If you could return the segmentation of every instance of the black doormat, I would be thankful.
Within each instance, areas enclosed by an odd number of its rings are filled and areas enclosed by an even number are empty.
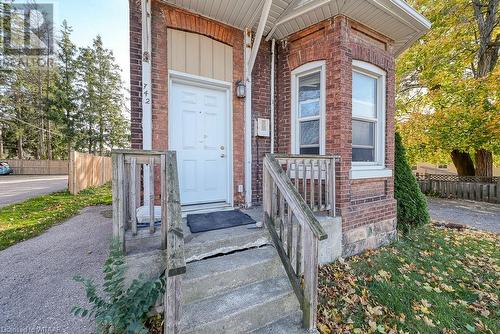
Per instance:
[[[209,213],[201,214],[187,214],[187,225],[189,226],[191,233],[195,233],[214,230],[234,227],[237,226],[251,224],[257,223],[249,215],[245,214],[239,210],[233,210],[229,211],[221,211]]]

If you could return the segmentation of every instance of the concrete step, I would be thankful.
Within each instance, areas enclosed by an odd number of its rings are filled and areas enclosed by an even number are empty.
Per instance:
[[[192,302],[210,297],[237,287],[285,275],[286,274],[274,247],[269,246],[265,246],[260,248],[255,248],[226,255],[189,263],[186,269],[186,273],[183,277],[182,290],[183,288],[183,300],[184,304],[188,304]]]
[[[265,228],[249,229],[247,225],[230,228],[191,234],[186,233],[185,240],[185,254],[186,262],[192,262],[220,254],[225,254],[233,252],[237,250],[242,250],[271,244],[270,236]]]
[[[264,326],[278,319],[282,318],[298,310],[300,306],[289,282],[287,277],[280,277],[247,285],[216,296],[188,304],[183,306],[182,333],[247,333]]]
[[[265,326],[249,333],[253,334],[301,334],[312,333],[302,327],[302,311],[296,311],[272,323]]]

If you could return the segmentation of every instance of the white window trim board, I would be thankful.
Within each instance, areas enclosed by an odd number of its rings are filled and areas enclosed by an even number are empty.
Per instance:
[[[299,125],[298,108],[298,80],[300,77],[320,71],[320,112],[319,117],[315,116],[309,117],[312,120],[319,118],[320,124],[319,142],[320,150],[320,155],[325,155],[325,138],[326,134],[325,125],[326,95],[326,61],[312,61],[314,62],[307,63],[295,69],[291,72],[291,150],[291,154],[299,154],[300,150]],[[305,121],[308,117],[300,118],[300,119]]]
[[[352,162],[351,173],[351,178],[354,179],[384,177],[392,177],[392,170],[385,168],[385,152],[386,130],[386,72],[380,68],[372,64],[357,60],[352,60],[352,70],[369,76],[377,79],[377,115],[375,133],[375,162]],[[369,118],[357,117],[351,115],[352,119],[371,121],[375,119]]]

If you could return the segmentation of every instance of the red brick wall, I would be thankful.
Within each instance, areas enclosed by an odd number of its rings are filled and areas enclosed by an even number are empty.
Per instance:
[[[173,28],[201,34],[229,45],[233,47],[233,84],[238,80],[243,80],[243,32],[237,29],[189,12],[163,4],[158,1],[152,1],[152,91],[153,103],[152,107],[153,119],[153,149],[168,149],[168,93],[167,28]],[[132,147],[137,148],[142,148],[142,139],[141,84],[141,15],[140,0],[129,0],[130,10],[130,25],[131,89],[132,139]],[[237,192],[238,185],[244,184],[244,100],[233,95],[233,178],[234,200],[236,205],[244,204],[244,194]]]
[[[141,0],[129,0],[129,15],[130,29],[129,33],[130,43],[130,84],[131,106],[131,144],[133,149],[142,149],[142,96],[141,92],[142,76],[141,35],[142,26],[141,21]]]
[[[341,162],[338,168],[337,190],[337,201],[343,221],[343,229],[348,230],[363,225],[396,217],[393,178],[351,180],[349,176],[351,168],[352,148],[351,118],[352,114],[351,88],[352,84],[352,59],[367,61],[387,71],[386,84],[386,167],[392,169],[394,165],[394,54],[392,42],[383,36],[343,16],[338,16],[319,23],[292,35],[284,42],[279,43],[278,54],[278,62],[276,118],[277,130],[276,136],[277,152],[290,152],[291,140],[290,136],[291,126],[290,122],[291,104],[290,95],[291,71],[302,65],[313,61],[324,60],[326,64],[326,132],[325,149],[327,154],[336,154],[341,156]]]
[[[326,77],[326,154],[337,154],[341,156],[337,182],[338,205],[343,219],[343,230],[395,217],[395,207],[393,178],[358,180],[350,180],[351,158],[351,77],[353,59],[363,60],[378,66],[387,72],[386,103],[386,167],[394,168],[394,55],[392,41],[345,17],[339,16],[322,22],[290,36],[287,40],[277,43],[275,140],[276,152],[290,152],[290,89],[291,71],[301,65],[316,60],[325,60],[327,70]],[[168,144],[167,40],[166,35],[167,27],[198,33],[215,39],[233,47],[233,83],[243,78],[243,32],[236,29],[198,15],[153,1],[152,8],[153,14],[152,19],[153,149],[166,149]],[[132,146],[139,149],[142,145],[141,80],[141,25],[140,0],[130,0],[131,82]],[[270,44],[262,41],[253,72],[252,112],[254,121],[257,117],[270,118]],[[237,192],[237,186],[244,183],[244,100],[233,95],[233,164],[235,204],[244,204],[244,194]],[[262,156],[270,150],[270,139],[252,137],[253,149],[253,178],[252,183],[254,204],[261,202]]]
[[[271,49],[270,42],[262,41],[257,55],[252,74],[252,118],[254,123],[257,118],[265,118],[270,119],[271,93],[270,94],[271,70]],[[270,137],[254,137],[255,126],[253,122],[252,129],[253,136],[252,141],[252,203],[262,203],[262,182],[263,160],[264,155],[270,152],[271,148],[271,141]]]

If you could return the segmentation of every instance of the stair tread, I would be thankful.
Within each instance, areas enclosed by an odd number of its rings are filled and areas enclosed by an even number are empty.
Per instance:
[[[302,327],[302,311],[296,311],[276,321],[261,328],[251,332],[250,334],[301,334],[310,333],[309,331]]]
[[[230,228],[191,234],[185,238],[185,256],[188,263],[203,259],[208,258],[214,255],[221,254],[230,253],[237,250],[243,250],[270,244],[270,237],[266,229],[261,228],[255,229],[250,229],[246,226],[238,226]]]
[[[226,319],[245,310],[256,308],[266,303],[269,303],[275,300],[289,296],[293,291],[287,277],[282,276],[264,281],[251,284],[240,287],[219,295],[185,305],[183,309],[183,317],[182,322],[185,331],[195,330],[198,326],[205,325],[215,321],[219,321],[222,319]],[[298,310],[299,305],[294,296],[297,308]]]
[[[255,248],[226,255],[194,262],[187,264],[186,273],[182,280],[186,282],[203,278],[217,274],[241,269],[243,267],[247,267],[257,265],[274,259],[278,256],[274,247],[268,246],[259,248]]]

